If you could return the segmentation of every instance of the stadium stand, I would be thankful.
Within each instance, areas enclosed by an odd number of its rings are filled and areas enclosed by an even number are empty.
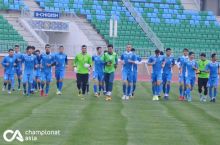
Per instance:
[[[24,4],[23,0],[0,0],[0,10],[20,10],[25,7],[26,9],[27,7],[26,8]]]
[[[220,44],[220,26],[212,12],[200,12],[185,10],[181,4],[181,0],[131,0],[131,1],[138,12],[143,16],[145,20],[151,27],[166,47],[170,47],[175,49],[176,55],[182,51],[182,49],[186,47],[195,50],[196,52],[205,51],[209,52],[215,50],[217,50]],[[123,5],[122,1],[93,0],[95,1],[85,0],[36,0],[39,4],[41,8],[43,8],[47,11],[54,11],[70,13],[73,12],[77,14],[85,15],[88,20],[92,23],[97,30],[105,39],[108,43],[113,43],[112,38],[109,38],[109,19],[114,15],[119,22],[118,33],[118,37],[115,41],[115,46],[120,48],[125,46],[125,44],[129,42],[133,44],[134,47],[139,48],[149,48],[154,47],[152,43],[146,38],[144,33],[134,20],[130,14]],[[144,54],[140,54],[143,56]]]
[[[8,22],[1,14],[0,17],[0,51],[1,53],[8,52],[6,51],[10,48],[13,48],[14,45],[17,44],[21,46],[21,51],[24,51],[25,46],[27,45],[22,36],[18,34],[18,33]]]

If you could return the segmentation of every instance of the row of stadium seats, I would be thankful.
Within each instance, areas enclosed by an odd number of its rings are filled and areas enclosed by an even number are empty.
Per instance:
[[[25,6],[23,0],[0,0],[0,10],[21,10],[23,7],[28,7],[26,6]]]
[[[27,45],[22,36],[18,34],[18,32],[14,29],[12,25],[8,23],[8,22],[1,14],[0,17],[0,53],[5,52],[7,52],[8,49],[13,47],[16,43],[17,44],[21,45],[21,50],[24,51],[24,50]]]

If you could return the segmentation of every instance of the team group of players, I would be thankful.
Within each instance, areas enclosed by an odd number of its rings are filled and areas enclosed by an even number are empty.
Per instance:
[[[129,44],[128,44],[124,53],[118,58],[117,54],[114,50],[113,45],[108,45],[108,50],[104,51],[101,47],[97,47],[97,51],[96,55],[90,56],[87,52],[87,46],[83,45],[81,49],[81,53],[77,54],[73,62],[73,67],[76,74],[77,82],[77,87],[80,95],[83,100],[88,89],[90,73],[92,71],[93,78],[95,81],[93,86],[95,97],[99,97],[103,91],[107,101],[112,100],[112,94],[115,72],[118,64],[121,63],[122,67],[123,94],[122,99],[127,100],[134,96],[138,73],[138,65],[142,63],[147,63],[146,68],[149,73],[148,66],[152,66],[152,72],[151,76],[152,80],[152,86],[153,100],[156,101],[160,99],[161,93],[163,91],[165,100],[169,99],[170,88],[172,79],[172,69],[176,64],[179,69],[179,84],[180,82],[179,91],[180,95],[179,100],[186,100],[190,102],[192,101],[192,97],[191,93],[195,84],[197,73],[199,76],[198,81],[200,101],[206,101],[208,92],[209,92],[210,101],[215,103],[217,94],[218,82],[220,71],[220,65],[217,61],[217,57],[214,52],[211,56],[211,61],[207,61],[205,53],[200,53],[201,60],[196,61],[194,52],[189,52],[188,48],[183,50],[183,55],[176,60],[172,57],[172,52],[170,48],[165,49],[165,54],[162,54],[160,50],[155,50],[155,55],[149,57],[147,62],[142,61],[140,57],[135,53],[135,49]],[[2,65],[4,68],[4,84],[2,90],[5,91],[7,86],[9,95],[14,88],[15,81],[14,80],[16,73],[18,80],[18,87],[19,91],[23,83],[23,95],[29,95],[35,91],[40,89],[40,96],[47,96],[49,92],[50,86],[52,79],[52,67],[55,66],[55,74],[57,86],[57,96],[62,94],[63,79],[64,79],[67,62],[67,56],[64,52],[64,46],[59,46],[59,52],[52,54],[49,43],[45,47],[45,53],[41,53],[32,46],[28,46],[24,55],[19,52],[19,47],[17,44],[14,49],[9,49],[8,54],[2,61]],[[204,96],[201,92],[204,87]]]

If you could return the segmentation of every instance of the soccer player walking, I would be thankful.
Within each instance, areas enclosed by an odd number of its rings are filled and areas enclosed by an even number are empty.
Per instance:
[[[171,56],[171,50],[172,49],[168,48],[166,49],[165,64],[165,65],[163,69],[162,79],[163,81],[163,86],[164,100],[168,100],[169,98],[170,87],[172,79],[172,68],[175,64],[175,60],[173,56]]]
[[[32,46],[28,46],[26,50],[27,53],[22,55],[22,62],[24,65],[24,72],[22,80],[23,86],[23,94],[29,96],[31,94],[31,90],[33,85],[34,77],[34,69],[37,68],[37,63],[36,56],[32,54],[33,52]],[[28,86],[28,91],[27,88],[27,84]]]
[[[191,102],[192,100],[191,91],[192,91],[195,84],[196,77],[196,73],[198,68],[198,65],[194,58],[195,58],[195,56],[194,52],[190,52],[189,55],[189,60],[184,62],[185,63],[181,64],[186,66],[186,74],[185,72],[186,80],[186,98],[188,102]]]
[[[132,46],[129,44],[128,43],[126,50],[127,51],[122,54],[120,60],[121,58],[122,68],[122,73],[123,89],[123,95],[122,100],[129,100],[129,96],[130,98],[132,94],[131,95],[132,91],[131,93],[132,85],[131,87],[132,83],[133,67],[134,62],[135,64],[135,59],[136,59],[134,54],[131,52]]]
[[[138,64],[140,64],[142,59],[140,59],[142,58],[135,53],[135,49],[133,47],[131,50],[132,52],[135,56],[135,60],[136,60],[134,64],[133,63],[133,67],[132,82],[132,97],[134,97],[134,93],[136,89],[136,84],[138,76]]]
[[[8,84],[8,94],[11,94],[11,86],[14,79],[15,68],[17,65],[17,60],[15,56],[14,55],[14,51],[13,49],[9,49],[8,52],[8,56],[5,56],[2,61],[2,63],[1,63],[4,68],[4,82],[3,86],[2,91],[6,91],[5,90]]]
[[[103,57],[102,58],[103,62],[104,60],[105,65],[104,72],[104,76],[106,91],[106,101],[110,101],[112,100],[112,96],[111,96],[112,94],[114,78],[115,71],[117,67],[118,63],[118,59],[117,55],[113,50],[113,45],[109,44],[111,45],[108,45],[108,52],[104,53]]]
[[[89,68],[91,68],[92,62],[92,58],[87,52],[87,47],[86,45],[82,45],[81,49],[81,53],[77,54],[74,61],[74,69],[76,73],[77,81],[77,86],[79,93],[79,97],[82,93],[82,98],[80,99],[84,99],[84,98],[86,91],[86,87],[88,82],[89,74]]]
[[[217,57],[215,53],[214,52],[211,56],[211,62],[207,64],[206,69],[206,71],[210,73],[210,75],[208,81],[209,92],[210,102],[216,102],[217,91],[218,89],[218,84],[220,72],[220,65],[217,61]]]
[[[189,50],[186,47],[183,51],[183,56],[179,57],[177,61],[179,69],[179,95],[180,93],[179,99],[180,101],[184,101],[185,97],[184,99],[186,88],[186,75],[185,77],[186,71],[186,66],[185,64],[187,63],[185,63],[188,59]]]
[[[97,50],[97,54],[92,57],[93,62],[94,62],[93,76],[94,82],[95,80],[94,84],[93,89],[94,87],[94,92],[96,97],[99,97],[101,93],[99,93],[103,90],[104,93],[104,63],[102,59],[102,49],[101,47],[97,47],[96,50]]]
[[[152,73],[151,77],[152,79],[152,87],[153,97],[153,101],[157,101],[159,100],[159,96],[161,91],[161,87],[162,75],[162,70],[164,66],[165,62],[165,60],[163,56],[160,56],[160,51],[158,48],[156,51],[155,49],[155,54],[154,56],[150,56],[150,58],[148,60],[148,64],[150,67],[151,65],[153,70]]]
[[[201,53],[200,56],[200,60],[198,62],[198,90],[200,98],[201,103],[202,102],[206,102],[206,100],[208,92],[207,84],[209,76],[209,74],[210,73],[206,72],[206,67],[209,62],[206,58],[206,54],[205,53]],[[203,92],[203,88],[204,90],[204,97],[202,93]]]
[[[60,95],[62,94],[63,81],[65,74],[66,70],[66,66],[68,63],[67,55],[65,54],[64,53],[64,47],[62,46],[59,47],[59,51],[56,55],[55,53],[55,73],[57,88],[57,93],[55,94]]]
[[[49,91],[50,87],[50,84],[52,80],[52,66],[53,66],[55,62],[54,59],[54,55],[52,55],[51,50],[51,48],[49,44],[46,44],[45,49],[46,53],[42,54],[41,57],[41,89],[40,96],[48,96]],[[46,83],[46,87],[44,92],[44,87]]]

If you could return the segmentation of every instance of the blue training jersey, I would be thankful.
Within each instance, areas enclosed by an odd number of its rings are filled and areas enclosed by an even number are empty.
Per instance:
[[[194,60],[187,60],[189,61],[184,61],[186,62],[182,65],[186,65],[186,71],[185,76],[188,77],[195,77],[196,75],[196,70],[194,69],[198,69],[198,65],[196,61]]]
[[[182,75],[185,76],[186,72],[186,63],[184,63],[188,60],[188,56],[182,56],[178,58],[177,63],[178,61],[180,68],[181,66],[182,71]]]
[[[130,52],[126,52],[128,51],[124,52],[121,56],[121,60],[124,61],[123,68],[122,69],[128,72],[131,71],[133,71],[133,63],[129,62],[129,59],[131,61],[135,61],[135,57],[134,53]]]
[[[175,60],[173,56],[168,56],[170,57],[167,56],[163,58],[165,59],[165,65],[163,69],[163,73],[168,74],[172,73],[172,68],[175,64]]]
[[[52,71],[52,65],[53,65],[55,61],[54,60],[54,55],[50,54],[52,53],[46,54],[47,53],[41,55],[41,64],[42,66],[41,71],[45,73],[51,73]],[[48,66],[49,63],[50,66]]]
[[[22,68],[22,53],[18,52],[16,53],[15,51],[14,56],[15,56],[17,60],[17,64],[16,68],[17,70],[21,70]]]
[[[135,57],[135,61],[141,62],[142,60],[142,59],[139,55],[135,54],[134,53]],[[137,64],[133,64],[133,71],[137,72],[138,70],[138,65]]]
[[[220,66],[220,64],[217,62],[211,62],[207,64],[206,69],[207,70],[210,72],[210,78],[218,78],[218,73]]]
[[[92,60],[94,63],[94,72],[101,73],[105,72],[104,71],[104,61],[102,59],[102,55],[94,55],[93,57],[92,55]]]
[[[157,74],[162,73],[162,65],[164,62],[165,61],[164,56],[152,56],[148,59],[148,63],[154,63],[152,66],[153,70],[152,74],[153,73]]]
[[[36,58],[37,67],[35,68],[36,74],[40,74],[41,70],[40,66],[41,62],[41,55],[36,55],[35,54]]]
[[[24,65],[24,73],[26,74],[30,74],[34,73],[35,65],[36,67],[37,63],[36,56],[32,54],[31,55],[25,54],[24,55],[23,53],[22,58],[21,60]]]
[[[2,61],[2,63],[1,63],[4,68],[4,72],[8,74],[14,74],[15,72],[15,64],[17,64],[17,61],[15,56],[11,56],[7,55],[9,56],[5,56]]]
[[[67,55],[63,53],[56,53],[54,56],[55,66],[55,70],[58,71],[64,71],[66,68],[66,66],[68,63]]]

